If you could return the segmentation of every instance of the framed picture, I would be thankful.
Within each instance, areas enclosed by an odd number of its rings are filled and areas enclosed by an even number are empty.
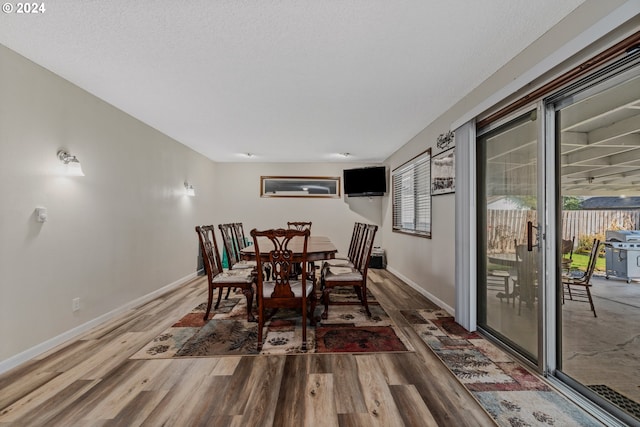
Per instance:
[[[260,197],[295,197],[318,198],[340,198],[340,177],[311,177],[289,176],[261,176],[260,189],[261,187]]]
[[[455,192],[455,149],[451,148],[432,157],[431,174],[431,194],[434,195],[446,194]]]

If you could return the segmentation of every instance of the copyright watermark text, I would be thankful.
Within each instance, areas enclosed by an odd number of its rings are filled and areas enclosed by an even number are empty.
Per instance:
[[[30,3],[14,3],[6,2],[2,4],[2,12],[6,14],[42,14],[46,12],[45,2],[39,3],[34,2]]]

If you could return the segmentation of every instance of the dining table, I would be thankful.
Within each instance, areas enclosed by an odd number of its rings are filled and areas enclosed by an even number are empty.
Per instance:
[[[509,267],[514,269],[517,264],[518,259],[515,253],[499,253],[495,254],[491,254],[487,256],[489,264],[495,264]]]
[[[326,260],[335,258],[337,251],[335,246],[328,237],[322,236],[312,236],[308,237],[307,248],[307,262]],[[301,260],[303,249],[304,239],[301,237],[294,237],[289,244],[289,248],[293,253],[294,260]],[[240,250],[240,255],[243,260],[256,260],[255,246],[252,244]],[[257,240],[260,247],[271,248],[272,245],[267,238],[259,237],[259,239],[264,239],[265,245],[261,245],[261,240]],[[266,251],[263,258],[268,256],[268,251]]]

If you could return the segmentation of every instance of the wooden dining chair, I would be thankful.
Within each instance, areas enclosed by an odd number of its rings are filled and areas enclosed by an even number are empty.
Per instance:
[[[228,264],[228,268],[232,270],[239,269],[253,269],[257,267],[255,261],[246,261],[240,259],[240,250],[246,246],[241,246],[240,240],[236,226],[236,223],[228,223],[226,224],[219,224],[219,228],[223,239],[224,250],[227,255]]]
[[[582,275],[574,277],[566,275],[562,278],[563,293],[562,298],[562,302],[564,305],[566,299],[574,301],[588,302],[595,318],[597,316],[593,300],[590,289],[592,285],[590,283],[598,257],[600,244],[600,240],[594,238],[586,269]]]
[[[253,229],[250,233],[253,239],[258,267],[257,272],[258,337],[258,350],[262,349],[263,331],[265,323],[268,319],[266,310],[276,308],[300,308],[302,313],[302,350],[306,351],[307,347],[306,336],[306,327],[308,315],[312,326],[316,323],[313,314],[316,305],[315,280],[309,280],[306,273],[307,249],[310,230],[274,229],[260,231]],[[303,251],[295,256],[289,245],[293,239],[303,239]],[[302,263],[303,272],[298,279],[294,279],[291,274],[293,268],[296,263]],[[264,273],[265,263],[270,266],[272,280],[266,280]]]
[[[354,267],[354,262],[356,259],[359,251],[362,246],[362,239],[363,231],[366,227],[365,223],[356,222],[353,229],[349,247],[346,257],[338,257],[325,261],[323,265],[323,270],[331,266],[339,266]]]
[[[240,251],[248,246],[252,244],[251,239],[247,238],[244,232],[243,223],[241,222],[237,222],[235,223],[231,223],[236,241],[238,250],[238,254],[237,257],[242,265],[247,265],[256,268],[256,262],[252,260],[242,260],[240,255]],[[264,266],[266,276],[268,281],[270,277],[270,271],[268,266]]]
[[[237,241],[239,250],[240,250],[246,247],[250,244],[249,242],[250,240],[246,238],[243,227],[243,223],[239,222],[238,222],[230,224],[234,227],[233,228]]]
[[[253,286],[255,282],[256,276],[251,269],[228,270],[224,271],[221,263],[214,231],[215,227],[212,225],[196,226],[195,229],[199,239],[200,247],[202,253],[208,280],[208,295],[207,308],[203,319],[207,321],[211,310],[214,289],[218,289],[218,295],[216,304],[214,308],[218,309],[221,299],[223,289],[240,288],[245,296],[247,301],[247,321],[255,321],[252,311],[253,298],[254,294]]]
[[[323,273],[321,279],[322,297],[325,309],[322,315],[322,319],[327,319],[328,315],[328,307],[330,303],[330,293],[333,288],[339,286],[353,286],[355,292],[367,315],[370,317],[371,313],[368,306],[367,295],[367,274],[374,240],[378,227],[372,224],[367,224],[363,230],[362,243],[353,267],[335,266],[329,266]],[[342,304],[350,304],[352,303],[346,302]]]
[[[287,223],[288,229],[303,230],[311,230],[312,222],[298,221],[291,221]],[[315,262],[309,262],[307,267],[307,273],[315,276]],[[297,275],[301,274],[302,270],[301,265],[297,265],[294,269],[294,274]]]
[[[512,277],[514,288],[513,292],[514,302],[516,297],[518,298],[518,315],[521,314],[522,303],[524,302],[526,306],[530,308],[534,306],[537,298],[538,290],[537,273],[538,275],[537,265],[538,249],[534,245],[530,251],[526,244],[516,244],[516,258],[515,269],[516,275]]]

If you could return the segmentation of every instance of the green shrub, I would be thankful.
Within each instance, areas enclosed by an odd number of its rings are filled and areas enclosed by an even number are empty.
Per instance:
[[[589,254],[591,250],[593,243],[593,239],[597,239],[603,242],[605,238],[603,233],[599,233],[597,234],[592,234],[581,236],[578,241],[578,245],[574,252],[584,254]],[[601,245],[600,251],[603,252],[603,248]]]

